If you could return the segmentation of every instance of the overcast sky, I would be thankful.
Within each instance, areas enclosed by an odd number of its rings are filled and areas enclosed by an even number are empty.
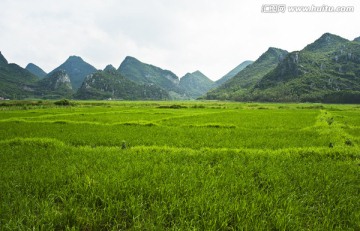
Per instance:
[[[1,13],[0,20],[0,50],[7,59],[24,67],[31,62],[49,72],[61,64],[71,55],[81,56],[84,60],[101,70],[108,64],[112,64],[117,68],[126,56],[133,56],[140,60],[172,71],[180,77],[189,72],[199,70],[215,81],[245,60],[255,60],[271,46],[293,51],[301,49],[327,32],[339,35],[350,40],[360,36],[359,24],[360,20],[360,1],[356,0],[333,1],[329,0],[295,0],[291,1],[277,0],[58,0],[0,0]],[[304,6],[313,5],[320,6],[324,4],[331,6],[355,6],[355,13],[261,13],[262,5],[271,3]]]

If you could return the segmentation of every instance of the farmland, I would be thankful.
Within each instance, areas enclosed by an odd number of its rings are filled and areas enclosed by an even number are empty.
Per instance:
[[[51,101],[37,102],[5,102],[0,109],[0,230],[213,230],[360,230],[360,107],[356,105],[289,104],[277,104],[214,102],[103,102],[79,101],[70,106],[56,106]]]

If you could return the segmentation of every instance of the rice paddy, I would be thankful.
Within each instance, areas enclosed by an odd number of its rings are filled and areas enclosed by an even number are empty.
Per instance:
[[[264,104],[213,102],[77,102],[72,106],[57,106],[50,102],[12,102],[0,108],[0,230],[360,230],[360,108],[355,105],[282,104]]]

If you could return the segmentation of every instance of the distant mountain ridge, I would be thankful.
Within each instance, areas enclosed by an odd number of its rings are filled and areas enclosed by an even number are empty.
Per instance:
[[[253,63],[253,61],[248,60],[243,62],[233,69],[228,73],[215,82],[217,86],[219,86],[235,76],[241,71],[249,65]]]

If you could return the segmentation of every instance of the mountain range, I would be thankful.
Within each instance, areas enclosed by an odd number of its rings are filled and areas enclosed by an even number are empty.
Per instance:
[[[3,55],[0,52],[0,76],[4,76],[0,80],[0,97],[14,99],[38,98],[45,99],[72,98],[79,99],[97,99],[101,100],[106,99],[131,100],[172,100],[176,99],[181,100],[193,99],[205,94],[208,90],[214,86],[214,82],[199,71],[193,73],[189,73],[181,79],[172,72],[140,61],[133,57],[128,56],[121,64],[119,68],[115,69],[112,65],[108,65],[103,71],[97,69],[77,56],[71,56],[62,64],[48,74],[35,64],[31,63],[27,65],[25,69],[15,64],[9,64]]]
[[[267,64],[265,69],[261,70],[258,65],[271,48],[252,64],[247,67],[230,80],[216,89],[207,93],[205,98],[210,99],[220,99],[225,100],[248,101],[283,102],[313,102],[336,103],[360,103],[360,43],[358,38],[352,41],[350,41],[334,34],[325,33],[318,39],[301,50],[288,53],[283,52],[275,64],[274,59],[274,55],[272,65]],[[243,78],[253,69],[257,70],[251,74],[249,78]]]
[[[284,102],[314,102],[337,103],[360,103],[360,37],[350,41],[334,34],[325,33],[317,40],[298,51],[289,52],[278,48],[270,47],[255,61],[246,61],[241,63],[227,74],[215,82],[211,80],[199,71],[191,72],[180,78],[170,71],[153,65],[144,63],[133,57],[127,56],[117,69],[109,65],[102,70],[98,70],[78,56],[70,56],[62,65],[47,73],[33,63],[28,64],[25,69],[16,64],[9,63],[0,51],[0,98],[19,99],[53,99],[64,98],[87,99],[150,100],[177,100],[198,99],[249,101]]]

